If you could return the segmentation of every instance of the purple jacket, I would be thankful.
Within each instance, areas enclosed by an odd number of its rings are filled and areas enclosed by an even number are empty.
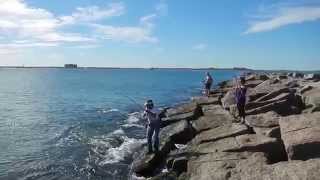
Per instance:
[[[241,88],[237,88],[235,92],[236,103],[239,104],[245,104],[246,102],[246,96],[247,88],[245,87],[239,87]]]

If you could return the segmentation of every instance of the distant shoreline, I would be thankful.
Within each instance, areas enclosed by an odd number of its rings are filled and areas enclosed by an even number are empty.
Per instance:
[[[320,72],[320,70],[276,70],[278,69],[273,70],[253,69],[237,67],[231,68],[183,68],[175,67],[177,68],[171,67],[156,67],[158,68],[152,67],[148,68],[144,67],[84,67],[70,68],[66,68],[62,66],[0,66],[0,69],[137,69],[156,70],[158,69],[163,70],[199,70],[201,71],[206,70],[210,71],[215,70],[233,70],[244,71],[263,72]]]

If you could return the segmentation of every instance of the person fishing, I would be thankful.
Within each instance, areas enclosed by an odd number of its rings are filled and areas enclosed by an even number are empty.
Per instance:
[[[240,84],[237,83],[236,85],[235,94],[235,98],[237,105],[238,112],[241,119],[240,121],[241,123],[245,123],[245,118],[246,112],[245,114],[246,98],[247,88],[245,86],[245,77],[240,77]]]
[[[146,125],[147,129],[147,136],[148,150],[148,154],[152,154],[153,152],[158,152],[159,144],[159,136],[160,128],[161,124],[160,111],[155,108],[152,100],[149,100],[144,104],[145,108],[143,115],[143,117],[147,118],[147,120],[148,120]],[[153,150],[154,147],[154,151]]]
[[[210,93],[210,91],[213,81],[213,79],[209,72],[206,72],[206,77],[204,82],[205,88],[204,95],[209,97]]]

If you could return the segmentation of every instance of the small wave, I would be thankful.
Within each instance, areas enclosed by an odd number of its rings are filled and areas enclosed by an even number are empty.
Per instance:
[[[141,140],[125,137],[124,136],[124,141],[119,147],[109,148],[107,152],[104,159],[98,164],[102,166],[104,166],[103,165],[115,163],[122,161],[129,157],[130,157],[131,154],[144,143],[145,143],[145,140]]]
[[[122,130],[124,129],[118,129],[114,131],[110,134],[115,135],[123,135],[126,133]]]
[[[135,124],[125,124],[120,126],[123,126],[121,127],[128,128],[133,128],[131,127],[140,128],[144,128],[144,126],[143,125]]]
[[[120,112],[120,110],[113,108],[114,109],[110,109],[106,110],[104,109],[99,112],[101,112],[105,114],[107,113],[116,112]]]
[[[128,119],[125,121],[130,124],[136,123],[140,121],[141,115],[139,112],[137,112],[129,114]]]

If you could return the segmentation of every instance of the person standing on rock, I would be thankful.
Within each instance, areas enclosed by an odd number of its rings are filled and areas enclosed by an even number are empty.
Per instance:
[[[245,79],[246,78],[242,77],[240,79],[240,84],[236,84],[235,97],[237,105],[238,112],[241,119],[241,123],[245,123],[245,117],[246,113],[245,112],[246,98],[247,88],[245,86]]]
[[[213,81],[213,79],[209,72],[206,72],[206,77],[204,83],[205,86],[205,90],[204,94],[209,97],[210,93],[210,91]]]
[[[144,105],[145,106],[145,110],[143,114],[143,117],[147,118],[148,121],[146,125],[147,129],[147,136],[148,150],[148,154],[150,154],[158,151],[159,145],[159,136],[160,128],[161,124],[160,111],[154,108],[154,105],[152,100],[148,100]],[[153,150],[154,147],[154,151]]]

